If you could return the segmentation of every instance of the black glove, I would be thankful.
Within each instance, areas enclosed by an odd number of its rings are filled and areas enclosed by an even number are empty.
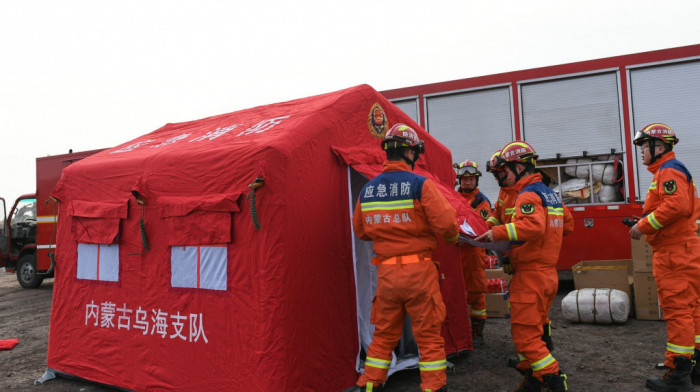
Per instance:
[[[513,274],[513,270],[508,256],[503,255],[503,253],[497,251],[495,252],[499,260],[499,262],[503,268],[503,271],[508,274],[511,275]]]
[[[633,218],[626,217],[622,219],[622,223],[628,227],[632,227],[636,224],[638,220]]]

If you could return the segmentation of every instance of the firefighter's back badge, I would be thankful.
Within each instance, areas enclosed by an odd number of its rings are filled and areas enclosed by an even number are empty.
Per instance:
[[[376,102],[372,107],[369,113],[368,120],[368,124],[369,130],[373,137],[380,139],[383,139],[388,129],[388,121],[385,113],[382,107]]]

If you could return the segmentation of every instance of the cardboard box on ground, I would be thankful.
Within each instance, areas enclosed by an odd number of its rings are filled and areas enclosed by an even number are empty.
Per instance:
[[[634,308],[633,269],[632,259],[621,259],[617,260],[585,260],[575,264],[572,268],[574,279],[574,285],[577,290],[587,288],[603,288],[620,290],[626,293],[629,299],[630,309]]]
[[[575,289],[590,288],[604,288],[615,289],[623,291],[627,294],[631,303],[633,291],[632,259],[621,259],[619,260],[585,260],[576,264],[572,267]]]
[[[660,308],[656,284],[653,274],[653,252],[644,235],[640,240],[631,240],[631,250],[632,260],[582,261],[572,267],[576,289],[585,288],[610,288],[625,291],[629,296],[631,302],[634,306],[635,318],[643,320],[663,320],[663,316]],[[700,220],[699,222],[698,236],[700,236]]]
[[[646,242],[645,236],[642,236],[642,238],[638,240],[631,239],[631,252],[633,264],[633,272],[652,272],[652,256],[653,254],[651,246]]]
[[[490,318],[510,318],[510,306],[508,292],[504,293],[485,293],[487,315]],[[497,268],[495,269],[486,269],[486,279],[494,279],[503,278],[508,285],[512,276],[505,273],[502,268]]]
[[[659,303],[657,291],[657,286],[652,272],[638,272],[636,271],[633,273],[634,277],[634,300],[636,316],[637,319],[646,320],[662,320],[663,318]]]
[[[659,303],[656,283],[653,276],[652,261],[653,252],[651,247],[647,242],[644,235],[640,240],[631,240],[631,251],[633,263],[634,295],[634,306],[637,319],[646,320],[663,320],[663,318]]]
[[[489,318],[510,318],[510,310],[509,293],[485,293],[486,304],[487,314]]]

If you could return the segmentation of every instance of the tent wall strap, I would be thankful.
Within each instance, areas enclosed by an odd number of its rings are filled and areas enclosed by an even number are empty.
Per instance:
[[[262,230],[257,216],[256,203],[256,199],[255,190],[263,186],[265,181],[262,177],[257,177],[252,183],[248,185],[250,190],[246,197],[246,199],[250,201],[250,207],[251,217],[256,230]]]

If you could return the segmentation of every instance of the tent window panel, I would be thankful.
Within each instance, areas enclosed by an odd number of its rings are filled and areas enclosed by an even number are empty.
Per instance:
[[[128,205],[127,200],[121,201],[97,202],[74,200],[69,203],[69,212],[72,217],[71,222],[71,230],[73,238],[80,243],[101,244],[111,244],[115,242],[119,234],[120,222],[127,217]]]
[[[167,240],[167,244],[171,246],[206,244],[228,243],[231,242],[232,225],[232,214],[227,212],[195,211],[183,216],[172,216],[163,218],[168,235]]]
[[[92,244],[78,243],[78,249],[77,272],[77,279],[118,282],[119,278],[119,246],[116,244]]]
[[[200,285],[202,288],[216,290],[226,290],[227,280],[227,248],[222,246],[220,247],[201,247],[200,253],[201,255],[201,281]]]
[[[227,290],[227,248],[224,246],[173,246],[171,249],[171,284],[173,287],[192,288],[197,288],[223,291]]]
[[[118,281],[119,271],[119,249],[118,245],[98,245],[100,250],[99,253],[100,256],[99,261],[98,280],[105,281],[111,281],[115,282]]]
[[[93,244],[78,244],[77,278],[82,279],[97,280],[98,246]]]
[[[197,247],[187,246],[179,246],[171,248],[171,285],[174,287],[197,288],[197,276],[196,272],[197,268]]]
[[[166,242],[167,246],[193,246],[231,243],[232,239],[232,214],[239,211],[238,200],[240,193],[227,193],[221,194],[162,197],[158,199],[160,214],[166,234]]]

